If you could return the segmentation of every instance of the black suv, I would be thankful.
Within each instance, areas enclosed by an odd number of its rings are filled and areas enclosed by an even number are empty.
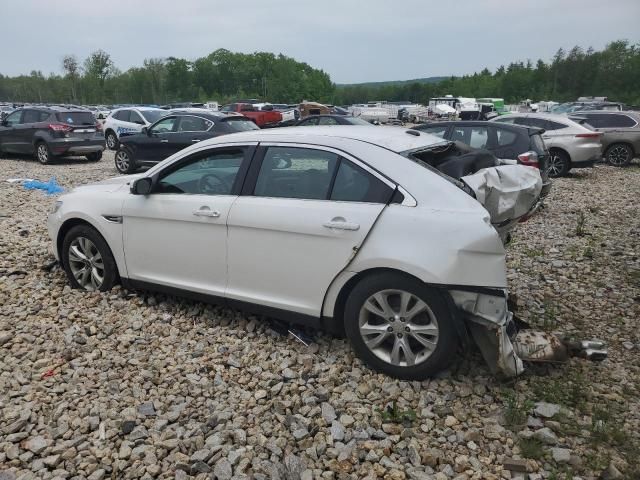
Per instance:
[[[446,121],[423,124],[413,127],[413,129],[429,133],[448,140],[461,142],[473,148],[488,150],[498,158],[515,160],[524,165],[538,166],[543,181],[542,198],[547,195],[551,187],[551,183],[548,176],[547,167],[547,159],[549,155],[542,138],[543,129],[519,126],[485,121]]]
[[[119,140],[120,145],[115,157],[115,167],[121,173],[134,173],[139,167],[153,165],[161,161],[184,148],[204,140],[231,133],[259,129],[253,121],[246,117],[237,114],[229,115],[218,112],[212,112],[202,109],[185,109],[172,111],[148,127],[144,127],[140,133],[122,133]]]
[[[55,157],[75,155],[84,156],[91,161],[97,161],[101,159],[105,144],[100,124],[97,124],[92,112],[85,109],[54,106],[37,106],[20,108],[7,115],[0,123],[0,152],[23,154],[32,154],[42,164],[50,163]]]

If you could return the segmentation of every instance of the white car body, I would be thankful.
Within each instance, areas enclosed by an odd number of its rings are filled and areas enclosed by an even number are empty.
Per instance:
[[[166,110],[150,107],[124,107],[112,110],[104,122],[103,127],[105,134],[105,138],[109,140],[109,135],[112,131],[118,141],[123,134],[139,133],[143,128],[151,125],[157,119],[150,119],[144,114],[150,112],[162,116],[170,113]],[[126,112],[130,112],[128,115],[129,120],[124,120],[118,119],[118,116]],[[115,145],[107,145],[108,148],[115,149]]]
[[[351,106],[348,110],[354,117],[358,117],[366,121],[371,122],[388,123],[390,117],[388,112],[385,108],[371,107],[364,105],[362,106]]]
[[[462,318],[474,325],[473,338],[486,337],[481,345],[491,366],[513,376],[522,370],[522,363],[515,353],[506,330],[512,319],[507,309],[505,251],[499,235],[491,225],[488,212],[479,203],[441,175],[398,153],[445,143],[440,138],[426,134],[408,134],[406,129],[340,126],[283,128],[227,135],[198,143],[173,155],[141,175],[118,177],[77,188],[62,197],[47,222],[56,257],[61,260],[62,242],[67,231],[80,221],[90,225],[107,241],[124,285],[183,292],[202,298],[222,299],[232,305],[260,307],[258,311],[309,325],[330,328],[340,320],[341,293],[353,280],[380,269],[398,271],[449,293]],[[154,177],[186,158],[200,152],[238,146],[257,147],[293,146],[334,153],[353,163],[401,195],[401,201],[388,204],[239,195],[169,194],[134,195],[130,190],[135,180]]]

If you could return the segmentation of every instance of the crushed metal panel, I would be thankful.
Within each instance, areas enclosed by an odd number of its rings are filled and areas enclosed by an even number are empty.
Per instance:
[[[567,347],[556,335],[536,330],[528,330],[520,330],[514,339],[513,344],[516,352],[521,359],[525,361],[536,362],[564,362],[568,360],[569,356]]]

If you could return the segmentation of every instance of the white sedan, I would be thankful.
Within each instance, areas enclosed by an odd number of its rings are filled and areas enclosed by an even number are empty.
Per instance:
[[[504,246],[484,207],[452,180],[417,159],[441,151],[446,142],[437,137],[396,127],[341,126],[285,128],[238,133],[204,141],[182,150],[142,174],[115,178],[78,188],[60,198],[47,223],[54,250],[74,288],[107,291],[118,281],[128,288],[155,290],[224,304],[292,322],[346,334],[358,356],[371,367],[401,379],[421,379],[448,366],[465,340],[473,336],[493,369],[512,375],[522,371],[522,362],[510,341],[515,331],[508,309]]]

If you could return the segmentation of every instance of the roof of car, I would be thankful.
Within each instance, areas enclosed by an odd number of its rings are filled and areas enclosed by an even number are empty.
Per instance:
[[[243,115],[233,112],[230,116],[227,112],[223,112],[206,109],[198,108],[178,108],[167,111],[167,115],[178,114],[187,114],[200,116],[205,117],[212,119],[229,118],[238,118],[236,117],[244,118],[248,118]]]
[[[517,125],[492,121],[471,121],[460,120],[456,121],[448,121],[425,123],[411,128],[419,131],[422,125],[426,126],[443,125],[447,126],[450,125],[477,126],[491,125],[494,126],[498,125],[502,128],[510,129],[514,131],[529,130],[541,130],[536,127],[530,127],[522,125]]]
[[[534,112],[511,112],[509,113],[501,116],[501,117],[514,116],[525,117],[538,118],[548,120],[552,120],[558,121],[556,120],[566,119],[566,115],[552,113]]]
[[[337,126],[311,126],[287,127],[256,130],[231,134],[220,138],[225,138],[229,141],[239,142],[246,141],[275,141],[303,143],[307,142],[312,143],[316,142],[324,144],[332,138],[355,140],[381,146],[395,152],[401,152],[429,147],[433,145],[448,143],[447,141],[428,133],[411,130],[401,127],[390,126],[386,127],[370,126],[335,125]],[[207,142],[218,143],[209,139]]]

